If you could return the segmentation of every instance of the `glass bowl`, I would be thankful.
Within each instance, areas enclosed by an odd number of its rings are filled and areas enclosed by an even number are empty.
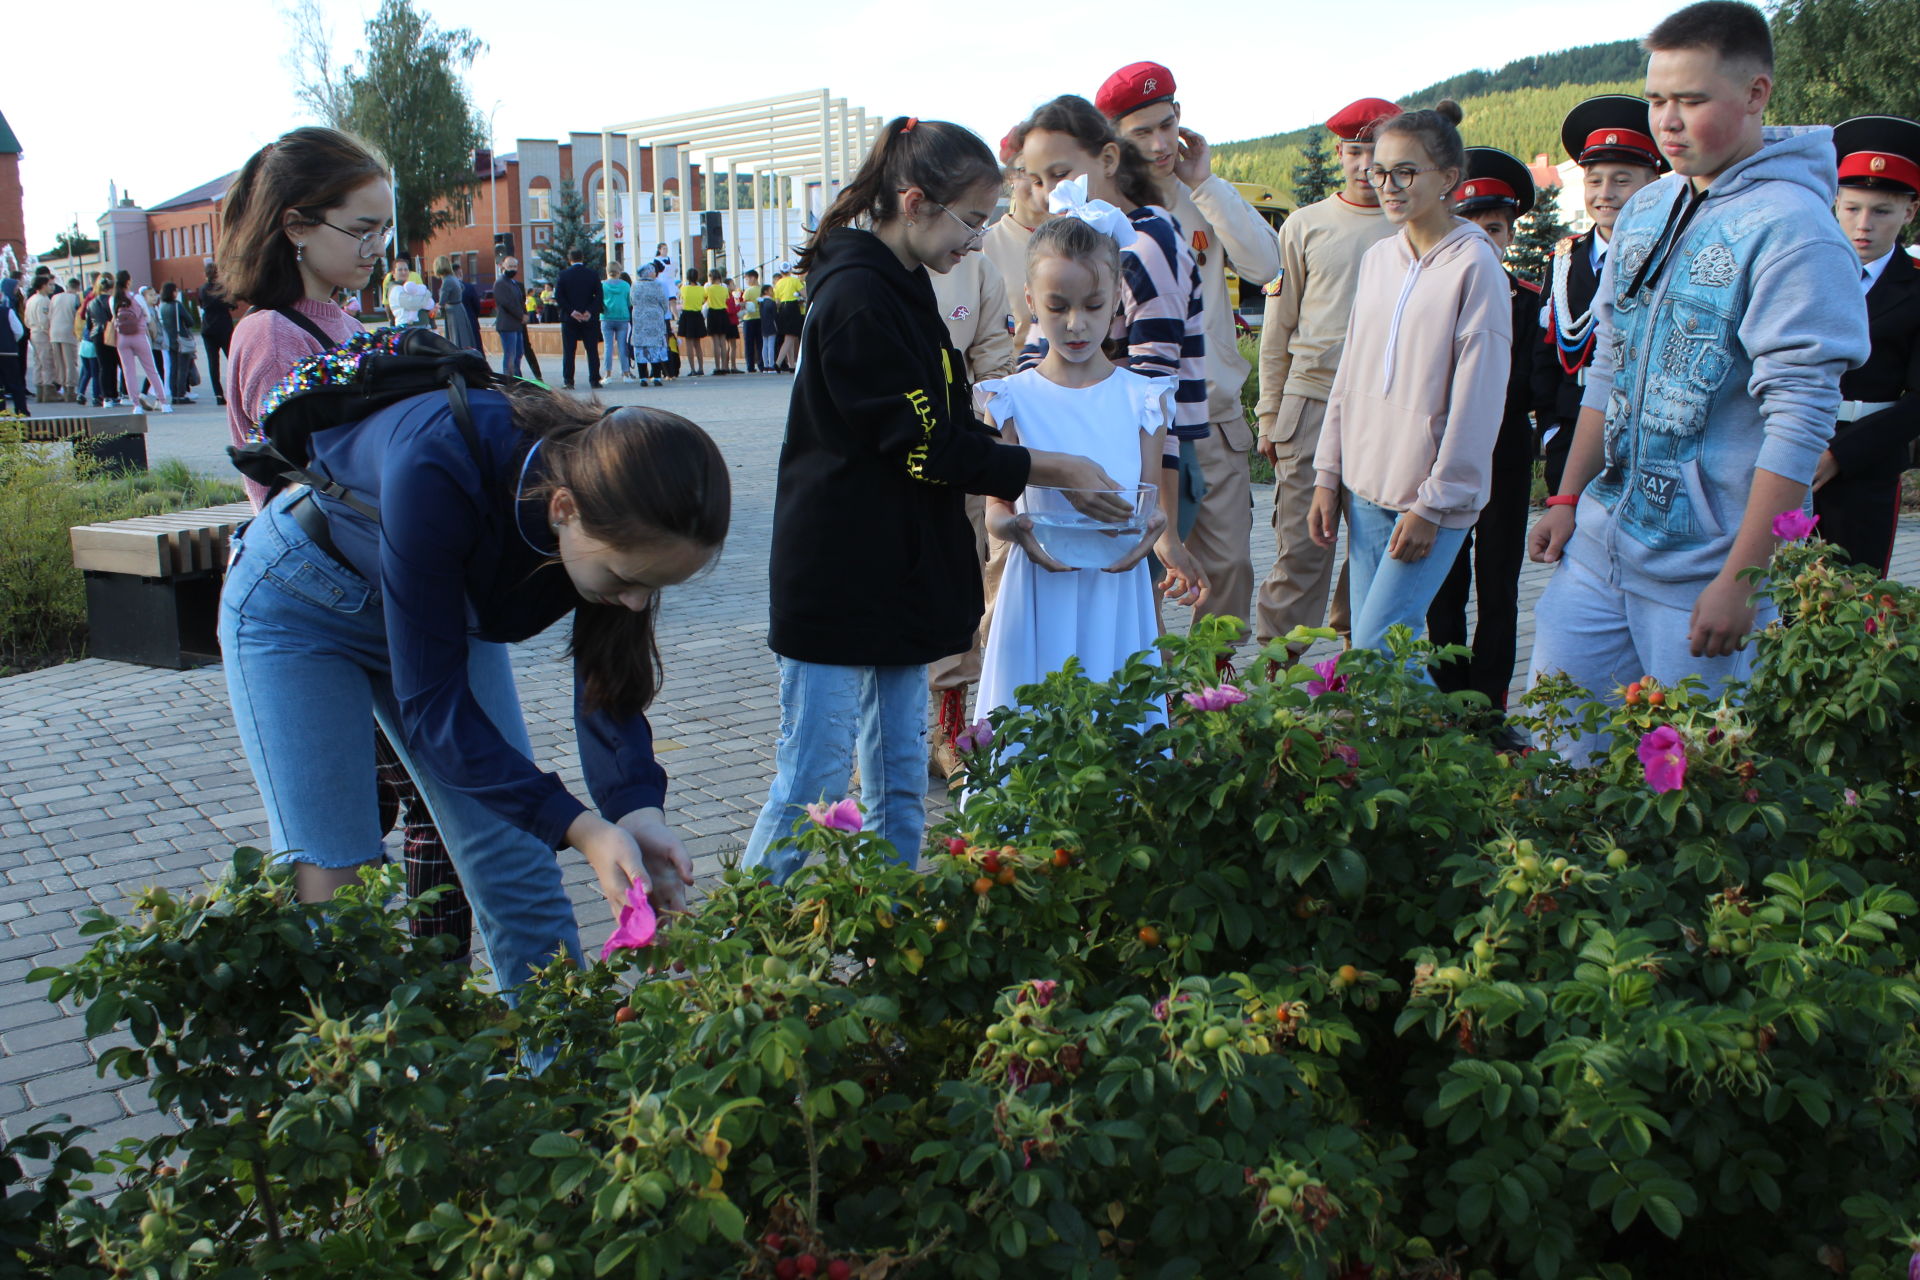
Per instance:
[[[1131,553],[1145,534],[1158,498],[1157,486],[1142,483],[1129,490],[1076,490],[1030,485],[1024,494],[1024,508],[1032,523],[1032,535],[1039,548],[1058,562],[1075,569],[1104,569]],[[1076,501],[1101,492],[1114,494],[1131,503],[1131,510],[1127,516],[1109,522],[1085,514],[1077,508]]]

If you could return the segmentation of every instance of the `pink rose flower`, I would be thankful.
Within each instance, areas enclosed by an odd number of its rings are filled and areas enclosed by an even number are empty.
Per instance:
[[[614,931],[603,948],[601,960],[609,958],[615,950],[641,948],[652,944],[657,930],[657,919],[643,886],[636,880],[630,886],[627,904],[622,908]]]
[[[1232,684],[1224,684],[1216,688],[1204,688],[1197,692],[1184,695],[1184,699],[1189,706],[1198,711],[1216,711],[1245,701],[1247,695]]]
[[[1338,657],[1325,660],[1312,666],[1317,678],[1306,683],[1306,689],[1310,696],[1316,698],[1330,692],[1344,691],[1347,687],[1347,678],[1337,673]]]
[[[805,805],[805,812],[814,823],[823,828],[851,833],[859,832],[863,826],[863,818],[858,804],[851,797],[829,804],[822,802]]]
[[[1686,768],[1686,754],[1683,739],[1671,725],[1662,725],[1644,736],[1638,745],[1637,754],[1644,768],[1647,783],[1656,794],[1680,789],[1684,784]]]
[[[1780,513],[1773,518],[1772,531],[1774,535],[1789,541],[1800,541],[1810,536],[1819,522],[1818,515],[1810,516],[1801,510],[1797,509]]]
[[[953,742],[955,749],[964,753],[969,753],[987,748],[993,740],[992,730],[987,720],[982,718],[955,735]]]
[[[1858,807],[1860,800],[1857,791],[1851,788],[1845,788],[1843,795],[1843,800],[1846,806],[1851,807]]]

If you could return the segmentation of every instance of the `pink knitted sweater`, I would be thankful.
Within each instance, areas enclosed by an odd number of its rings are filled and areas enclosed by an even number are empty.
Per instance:
[[[256,415],[263,399],[298,360],[320,351],[313,338],[291,321],[271,311],[255,309],[235,326],[228,352],[227,406],[230,437],[235,445],[244,444],[257,422]],[[365,329],[360,322],[330,301],[317,302],[302,297],[293,306],[338,343]],[[256,510],[264,504],[268,491],[251,480],[242,481]]]

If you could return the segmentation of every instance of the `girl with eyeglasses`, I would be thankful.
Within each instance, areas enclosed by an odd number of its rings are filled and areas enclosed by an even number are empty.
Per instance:
[[[308,127],[293,130],[253,154],[226,195],[225,227],[218,250],[223,297],[252,309],[235,327],[229,346],[228,421],[232,442],[243,445],[254,430],[261,400],[298,360],[363,331],[363,326],[332,300],[336,287],[357,293],[366,286],[391,236],[393,199],[386,163],[358,138],[332,128]],[[265,500],[267,491],[248,479],[247,491],[257,509]]]
[[[1334,381],[1315,458],[1316,486],[1308,529],[1319,546],[1333,546],[1342,505],[1348,522],[1353,647],[1384,649],[1388,628],[1401,624],[1421,633],[1428,609],[1490,494],[1492,453],[1503,417],[1511,360],[1512,321],[1507,280],[1493,244],[1479,226],[1454,214],[1452,196],[1467,171],[1458,104],[1446,99],[1434,108],[1403,113],[1377,125],[1369,182],[1378,189],[1384,217],[1400,231],[1375,245],[1363,257],[1343,357]]]
[[[220,294],[231,303],[248,303],[253,309],[235,327],[228,349],[227,410],[230,436],[237,445],[250,438],[262,399],[300,360],[363,331],[363,325],[334,301],[334,290],[362,291],[391,243],[393,202],[386,161],[358,138],[331,128],[309,127],[292,130],[252,155],[227,193],[225,228],[218,249]],[[453,934],[461,940],[452,955],[465,956],[472,929],[472,911],[428,805],[384,733],[373,727],[375,781],[382,831],[402,821],[409,895],[445,889],[429,910],[412,922],[416,935]],[[262,487],[245,479],[249,499],[258,511],[268,495]],[[404,281],[404,261],[395,262],[395,281]],[[425,290],[414,284],[411,290],[430,302]]]
[[[927,273],[950,271],[968,255],[999,200],[1003,185],[997,158],[977,136],[955,124],[902,117],[888,121],[860,169],[829,207],[799,258],[811,295],[779,465],[772,545],[770,646],[779,658],[780,730],[770,791],[742,861],[782,881],[800,867],[801,855],[783,845],[807,804],[846,796],[857,750],[868,821],[908,864],[918,858],[925,822],[927,664],[969,648],[984,609],[979,560],[964,501],[969,492],[1016,499],[1029,483],[1085,491],[1085,510],[1106,520],[1132,512],[1112,477],[1089,458],[1002,443],[973,414],[965,360],[952,346]]]

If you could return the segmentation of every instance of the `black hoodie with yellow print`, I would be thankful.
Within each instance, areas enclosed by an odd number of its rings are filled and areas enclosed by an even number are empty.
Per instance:
[[[867,230],[830,230],[817,247],[808,277],[809,305],[779,467],[770,566],[770,647],[785,658],[837,665],[921,665],[969,648],[984,607],[980,569],[964,498],[970,493],[1016,499],[1027,484],[1029,451],[1003,443],[972,414],[964,360],[950,345],[925,268],[907,269],[884,243]]]

